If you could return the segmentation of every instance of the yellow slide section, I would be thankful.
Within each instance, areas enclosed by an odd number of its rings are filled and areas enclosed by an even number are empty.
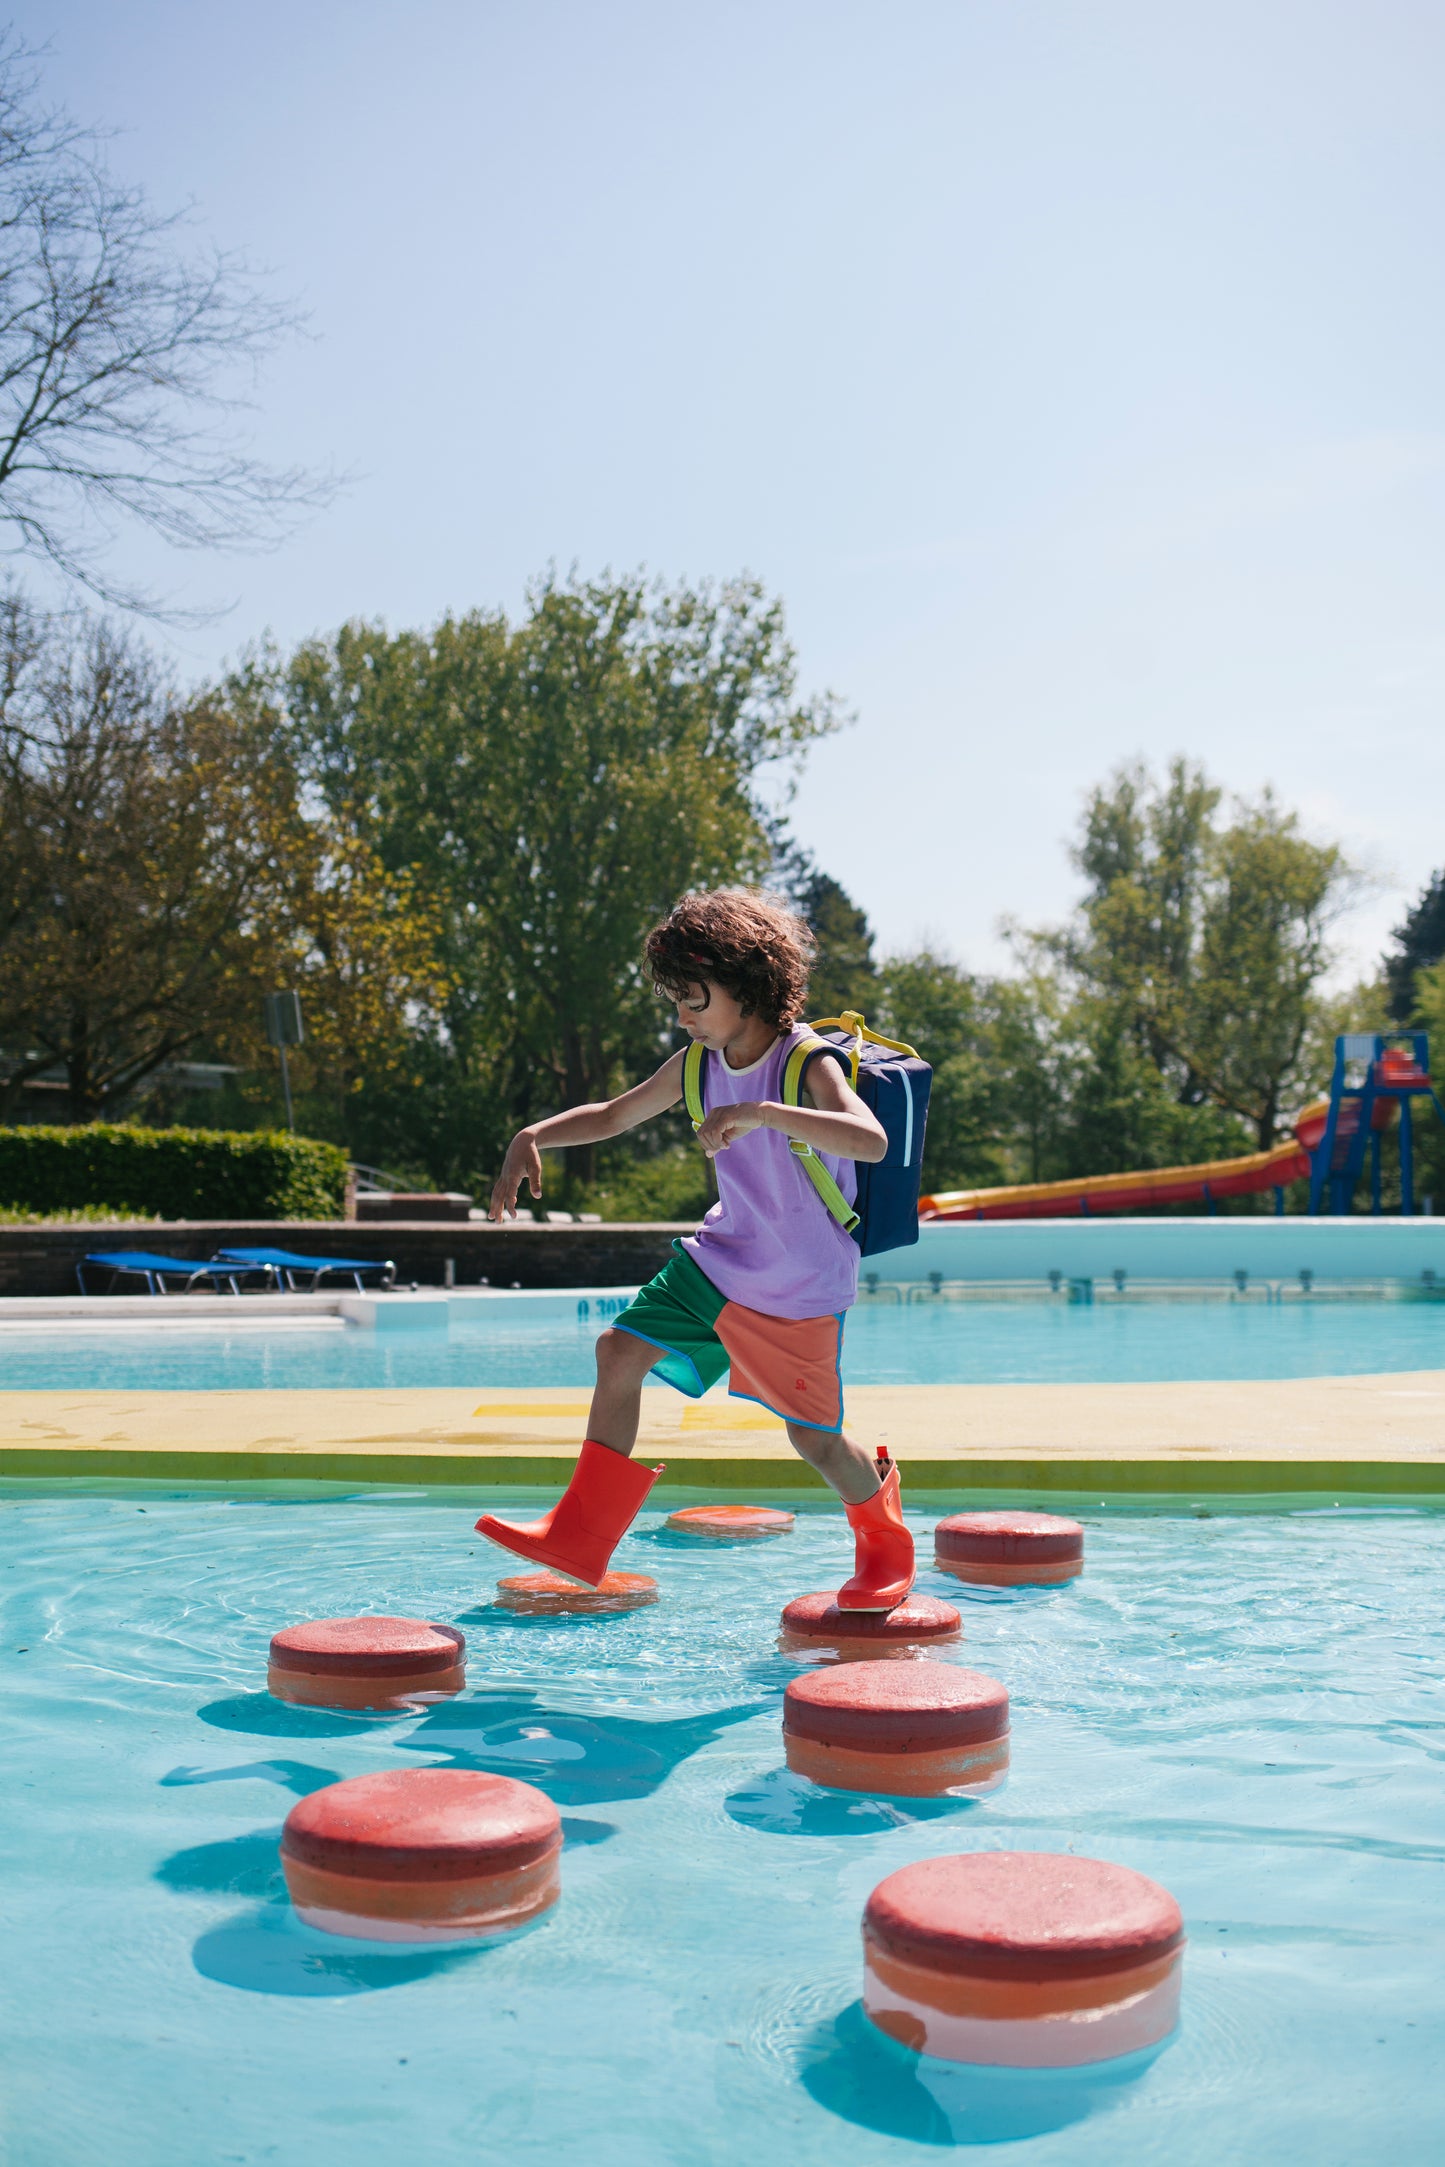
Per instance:
[[[1309,1176],[1311,1147],[1322,1133],[1328,1102],[1320,1101],[1299,1115],[1291,1139],[1265,1151],[1195,1165],[929,1195],[920,1198],[920,1219],[925,1222],[1089,1215],[1195,1202],[1209,1204],[1218,1199],[1262,1192]]]

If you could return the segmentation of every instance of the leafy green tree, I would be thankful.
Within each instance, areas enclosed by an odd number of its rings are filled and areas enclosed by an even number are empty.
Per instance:
[[[1106,1042],[1121,1027],[1158,1072],[1181,1107],[1211,1105],[1248,1123],[1261,1149],[1274,1143],[1292,1103],[1310,1083],[1303,1066],[1320,985],[1332,959],[1329,930],[1350,892],[1351,870],[1338,846],[1313,844],[1268,790],[1254,804],[1238,803],[1227,825],[1218,818],[1220,794],[1199,769],[1176,760],[1159,786],[1141,764],[1123,769],[1088,801],[1076,858],[1089,883],[1076,924],[1037,943],[1093,1002]]]
[[[356,624],[301,649],[283,675],[291,742],[301,770],[338,822],[394,872],[416,867],[442,913],[441,957],[448,989],[436,1029],[419,1032],[409,1080],[363,1099],[377,1156],[406,1148],[443,1181],[479,1179],[520,1118],[603,1096],[666,1051],[669,1025],[640,969],[646,929],[685,889],[763,877],[770,844],[755,786],[764,770],[789,767],[838,720],[831,700],[800,701],[781,606],[752,581],[671,590],[634,578],[538,583],[517,626],[495,613],[446,618],[427,634]],[[591,1149],[571,1154],[582,1182],[597,1172]]]
[[[1065,1143],[1070,1080],[1077,1067],[1076,1050],[1067,1026],[1068,1005],[1055,972],[1031,967],[1014,979],[996,981],[994,1034],[1001,1108],[1000,1133],[1007,1171],[1003,1178],[1015,1182],[1036,1182],[1059,1176],[1066,1162]]]
[[[810,985],[809,1014],[820,1017],[838,1016],[846,1009],[871,1015],[879,990],[879,976],[873,953],[874,939],[867,917],[835,879],[816,870],[795,899],[814,933],[818,949]]]
[[[935,1069],[925,1142],[924,1192],[993,1185],[1006,1178],[1007,1089],[999,1057],[996,989],[930,948],[886,959],[879,973],[881,1029],[916,1047]]]
[[[1418,969],[1414,979],[1415,1005],[1408,1019],[1410,1025],[1427,1031],[1436,1093],[1445,1098],[1440,1082],[1445,1076],[1445,957]],[[1445,1212],[1445,1128],[1421,1099],[1416,1101],[1414,1133],[1416,1150],[1415,1183],[1419,1199],[1430,1198],[1435,1212]]]
[[[1061,1088],[1051,1156],[1053,1178],[1088,1176],[1194,1163],[1247,1151],[1251,1142],[1239,1119],[1209,1103],[1189,1105],[1174,1095],[1159,1068],[1146,1056],[1118,1006],[1084,999],[1068,1015],[1060,1054]]]
[[[1152,1058],[1162,1067],[1175,1051],[1155,1022],[1168,1017],[1179,990],[1192,979],[1220,791],[1196,768],[1179,758],[1170,764],[1163,784],[1158,786],[1142,763],[1129,764],[1089,797],[1073,858],[1088,884],[1082,907],[1086,930],[1065,951],[1102,994],[1119,994],[1134,1011],[1131,1022]]]
[[[35,1103],[34,1084],[62,1081],[64,1112],[78,1122],[122,1111],[179,1057],[208,1052],[226,1060],[258,1051],[262,993],[286,984],[302,992],[311,1038],[306,1060],[382,1064],[404,1013],[426,997],[435,982],[425,908],[351,841],[302,808],[298,781],[264,716],[176,698],[141,645],[102,620],[38,615],[13,595],[0,611],[0,1119]]]
[[[1350,888],[1349,869],[1338,846],[1312,844],[1299,833],[1297,819],[1266,793],[1256,806],[1241,808],[1235,821],[1215,839],[1191,1012],[1186,1015],[1180,1046],[1213,1103],[1251,1123],[1261,1149],[1273,1145],[1296,1101],[1310,1085],[1301,1065],[1322,980],[1334,957],[1328,934]]]
[[[804,918],[817,942],[808,1001],[809,1017],[824,1018],[851,1009],[865,1013],[871,1023],[881,989],[873,933],[867,917],[843,886],[792,836],[783,817],[774,811],[765,822],[771,852],[766,884]]]
[[[32,1083],[63,1075],[65,1111],[82,1121],[115,1110],[145,1078],[203,1033],[238,959],[238,928],[261,877],[258,853],[244,843],[239,801],[248,794],[207,732],[172,704],[147,654],[103,625],[87,625],[76,639],[12,599],[3,631],[8,680],[0,741],[0,1043],[4,1055],[0,1118],[20,1108]]]
[[[1434,875],[1392,936],[1392,949],[1384,960],[1384,978],[1388,988],[1390,1021],[1402,1026],[1410,1022],[1417,1006],[1417,976],[1445,957],[1445,868]]]
[[[885,1029],[916,1044],[935,1069],[925,1156],[924,1189],[934,1193],[1194,1162],[1247,1149],[1250,1139],[1241,1121],[1209,1103],[1186,1105],[1177,1100],[1118,1005],[1079,991],[1060,972],[1037,963],[1014,978],[977,977],[930,950],[887,959],[881,967]]]
[[[989,987],[944,953],[926,946],[915,951],[886,958],[879,971],[881,1028],[888,1034],[915,1045],[934,1065],[957,1054],[980,1052],[986,1044],[989,1021]]]
[[[978,978],[931,950],[887,958],[878,969],[882,1027],[920,1047],[936,1069],[925,1162],[925,1188],[936,1192],[1196,1163],[1273,1143],[1295,1105],[1319,1083],[1329,927],[1349,888],[1349,870],[1337,848],[1312,844],[1271,795],[1224,810],[1222,792],[1199,768],[1180,760],[1157,782],[1141,764],[1122,769],[1088,800],[1074,857],[1087,884],[1078,915],[1063,929],[1015,936],[1021,967],[1011,978]]]
[[[692,1141],[666,1144],[661,1150],[614,1152],[601,1169],[597,1184],[586,1193],[585,1205],[609,1222],[697,1221],[709,1210],[715,1195],[704,1156]]]

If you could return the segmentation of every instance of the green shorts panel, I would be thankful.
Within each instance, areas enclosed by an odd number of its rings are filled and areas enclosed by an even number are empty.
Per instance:
[[[614,1320],[614,1328],[628,1331],[660,1350],[654,1373],[689,1397],[700,1397],[727,1374],[731,1361],[714,1328],[726,1299],[676,1242],[673,1254],[662,1269]]]
[[[841,1359],[844,1320],[840,1314],[798,1319],[777,1318],[726,1299],[681,1245],[675,1242],[673,1257],[614,1321],[614,1328],[629,1332],[657,1350],[652,1372],[690,1397],[698,1398],[729,1374],[729,1394],[757,1402],[785,1420],[837,1433],[843,1422]]]

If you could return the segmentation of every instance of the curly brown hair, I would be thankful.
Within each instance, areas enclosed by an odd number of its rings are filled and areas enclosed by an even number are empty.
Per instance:
[[[644,956],[656,991],[673,1001],[684,999],[689,989],[710,979],[737,1000],[745,1015],[756,1015],[784,1030],[800,1020],[804,1010],[815,943],[809,926],[778,897],[751,887],[686,893],[647,937]]]

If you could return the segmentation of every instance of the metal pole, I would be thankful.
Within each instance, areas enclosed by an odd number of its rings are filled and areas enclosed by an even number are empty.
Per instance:
[[[294,1110],[289,1075],[287,1049],[290,1044],[302,1044],[305,1035],[298,996],[293,992],[277,992],[265,996],[263,1004],[268,1042],[279,1050],[288,1129],[295,1134]]]
[[[1400,1139],[1401,1209],[1402,1215],[1414,1215],[1413,1170],[1412,1101],[1407,1095],[1402,1097],[1400,1108]]]

